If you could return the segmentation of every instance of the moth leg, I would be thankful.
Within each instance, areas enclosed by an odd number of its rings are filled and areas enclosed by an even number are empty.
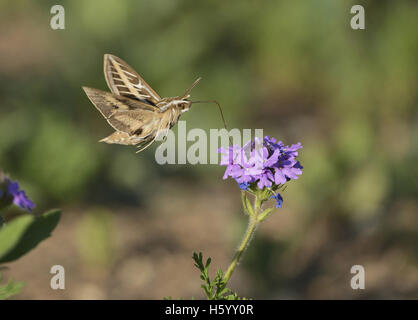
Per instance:
[[[149,141],[146,141],[138,145],[139,150],[136,151],[136,153],[139,153],[143,151],[149,147],[155,140],[155,137]]]
[[[170,129],[165,129],[161,130],[161,129],[157,132],[157,136],[159,136],[162,132],[163,137],[161,141],[162,141],[162,143],[166,142],[169,130]]]
[[[139,153],[143,151],[149,147],[153,142],[153,140],[152,140],[143,147],[136,151],[136,153]]]
[[[142,152],[143,151],[149,147],[156,139],[159,134],[162,130],[161,129],[161,124],[160,126],[156,132],[154,132],[154,136],[153,137],[149,142],[145,141],[139,145],[139,149],[140,148],[136,153]],[[168,131],[166,128],[164,131],[165,134],[163,140],[164,138],[164,142],[167,138]],[[143,147],[144,143],[146,145]]]

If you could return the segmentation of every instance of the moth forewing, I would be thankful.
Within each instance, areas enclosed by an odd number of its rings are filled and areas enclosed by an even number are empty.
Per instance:
[[[155,105],[159,101],[161,100],[160,96],[152,89],[138,73],[123,60],[111,54],[104,54],[104,70],[105,78],[109,88],[114,94],[121,95],[140,100],[140,101],[149,102]]]

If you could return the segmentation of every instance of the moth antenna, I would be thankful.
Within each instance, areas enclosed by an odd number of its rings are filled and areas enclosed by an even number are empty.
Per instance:
[[[184,97],[187,97],[193,88],[199,83],[202,78],[200,77],[196,79],[192,84],[185,92]]]

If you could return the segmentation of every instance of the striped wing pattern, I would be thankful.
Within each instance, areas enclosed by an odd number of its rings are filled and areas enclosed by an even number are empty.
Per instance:
[[[104,72],[106,81],[112,93],[139,100],[150,104],[155,105],[162,99],[145,81],[137,72],[121,59],[111,54],[105,54],[104,59]]]

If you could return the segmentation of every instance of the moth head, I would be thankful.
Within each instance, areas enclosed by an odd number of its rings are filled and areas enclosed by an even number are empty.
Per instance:
[[[187,111],[189,110],[191,106],[191,102],[186,99],[183,99],[182,101],[177,104],[178,109],[182,112],[182,113]]]

